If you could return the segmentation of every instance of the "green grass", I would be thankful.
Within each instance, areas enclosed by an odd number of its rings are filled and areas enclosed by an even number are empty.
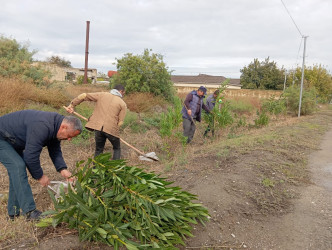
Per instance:
[[[262,181],[263,186],[269,188],[270,187],[274,187],[274,181],[268,178],[264,178]]]
[[[255,108],[251,103],[244,100],[235,100],[231,99],[229,100],[230,106],[230,110],[235,113],[252,113],[255,109]]]

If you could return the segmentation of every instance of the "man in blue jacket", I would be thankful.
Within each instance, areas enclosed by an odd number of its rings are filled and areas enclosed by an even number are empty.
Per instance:
[[[48,149],[49,155],[57,171],[66,179],[69,180],[72,174],[67,170],[67,166],[63,158],[60,143],[61,140],[70,140],[81,133],[82,129],[82,124],[78,118],[70,116],[65,117],[54,112],[48,112],[32,110],[23,110],[4,115],[0,117],[0,162],[7,168],[9,179],[9,193],[7,209],[9,217],[12,219],[20,215],[21,211],[28,220],[38,220],[42,212],[36,209],[36,206],[28,179],[26,168],[28,169],[32,177],[37,180],[43,186],[49,185],[50,181],[48,177],[44,175],[40,162],[40,155],[42,150],[45,145]]]
[[[185,100],[184,102],[184,106],[181,111],[183,120],[183,128],[184,130],[183,135],[188,138],[187,139],[187,143],[190,143],[193,139],[196,127],[195,124],[195,120],[199,122],[201,121],[201,113],[203,108],[207,113],[209,113],[209,109],[208,108],[203,102],[204,95],[206,94],[207,89],[203,86],[201,86],[197,91],[195,90],[191,92],[187,95]]]

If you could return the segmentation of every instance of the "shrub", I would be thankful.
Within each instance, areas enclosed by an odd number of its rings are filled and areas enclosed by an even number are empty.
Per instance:
[[[84,76],[82,75],[78,76],[76,78],[76,83],[80,85],[83,84],[84,80]],[[88,82],[86,83],[91,84],[92,82],[93,81],[89,78],[87,78],[87,80]]]
[[[287,107],[287,110],[292,113],[296,115],[298,115],[300,94],[300,87],[298,86],[292,86],[288,88],[287,88],[283,94],[283,98]],[[309,89],[303,89],[301,107],[301,115],[307,115],[313,113],[316,109],[316,92],[315,88],[311,88]]]
[[[182,101],[180,98],[176,97],[174,99],[174,104],[173,106],[168,108],[167,112],[161,114],[160,125],[160,129],[159,131],[162,137],[168,136],[168,137],[172,136],[173,130],[179,126],[182,121],[182,116],[181,112],[183,105]]]
[[[259,113],[257,110],[257,112],[258,118],[254,120],[255,126],[258,127],[267,126],[269,122],[269,116],[264,112]]]
[[[37,52],[35,51],[30,52],[28,49],[28,44],[24,45],[19,44],[15,39],[10,39],[0,35],[0,76],[7,77],[16,77],[24,81],[31,81],[38,85],[44,85],[44,83],[48,81],[49,74],[39,66],[33,64],[32,56]]]
[[[262,107],[262,111],[264,112],[268,112],[271,114],[278,115],[283,113],[283,114],[287,111],[286,106],[284,100],[281,99],[277,100],[276,101],[274,97],[270,97],[270,98],[264,101],[263,100]]]
[[[154,127],[159,128],[160,124],[161,118],[159,114],[149,117],[145,117],[144,116],[143,121],[150,126]]]
[[[240,117],[239,117],[236,123],[236,127],[245,127],[247,124],[246,118],[242,116]]]

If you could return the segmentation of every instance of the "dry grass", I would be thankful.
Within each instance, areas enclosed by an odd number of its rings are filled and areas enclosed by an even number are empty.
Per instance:
[[[87,93],[102,92],[108,92],[109,90],[109,89],[108,85],[93,85],[89,84],[77,85],[71,85],[71,84],[67,86],[65,90],[66,91],[66,95],[71,99],[72,99],[79,95],[83,93]]]
[[[1,223],[0,232],[0,243],[1,249],[12,249],[19,245],[23,248],[27,248],[37,244],[38,242],[36,235],[36,229],[34,223],[25,221],[23,217],[18,218],[13,221],[7,219],[7,212],[6,205],[7,199],[3,197],[0,201],[0,225]]]
[[[143,112],[147,112],[151,110],[154,107],[158,106],[162,107],[166,106],[167,103],[162,97],[158,96],[154,96],[153,94],[149,93],[134,93],[132,94],[126,95],[124,98],[125,103],[126,101],[127,106],[130,111],[139,113]]]
[[[67,103],[68,103],[68,98],[64,95],[60,89],[51,89],[39,88],[31,82],[23,82],[22,80],[15,78],[6,78],[0,77],[0,100],[1,98],[0,107],[0,113],[3,114],[10,112],[26,109],[30,104],[36,103],[48,105],[53,107],[58,108]]]

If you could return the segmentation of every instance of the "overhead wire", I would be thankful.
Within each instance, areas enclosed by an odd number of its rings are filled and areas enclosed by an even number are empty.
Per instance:
[[[300,43],[296,59],[295,65],[295,69],[298,67],[298,60],[300,56],[299,57],[300,53],[300,50],[302,46],[303,36],[300,41]],[[293,80],[292,78],[294,84],[295,72],[295,70],[293,71],[292,69],[293,73],[292,71],[293,75]]]
[[[301,36],[302,37],[304,37],[299,28],[295,22],[292,16],[288,10],[286,6],[283,1],[284,0],[281,0],[281,1],[287,12],[294,24]]]
[[[296,62],[295,63],[297,69],[298,66],[298,62],[300,50],[302,45],[302,41],[304,38],[305,37],[300,30],[292,16],[286,6],[284,2],[282,1],[284,0],[281,0],[282,3],[287,12],[296,28],[301,36],[300,47],[299,45],[298,53],[296,58]],[[294,84],[295,73],[293,70],[293,82]]]

